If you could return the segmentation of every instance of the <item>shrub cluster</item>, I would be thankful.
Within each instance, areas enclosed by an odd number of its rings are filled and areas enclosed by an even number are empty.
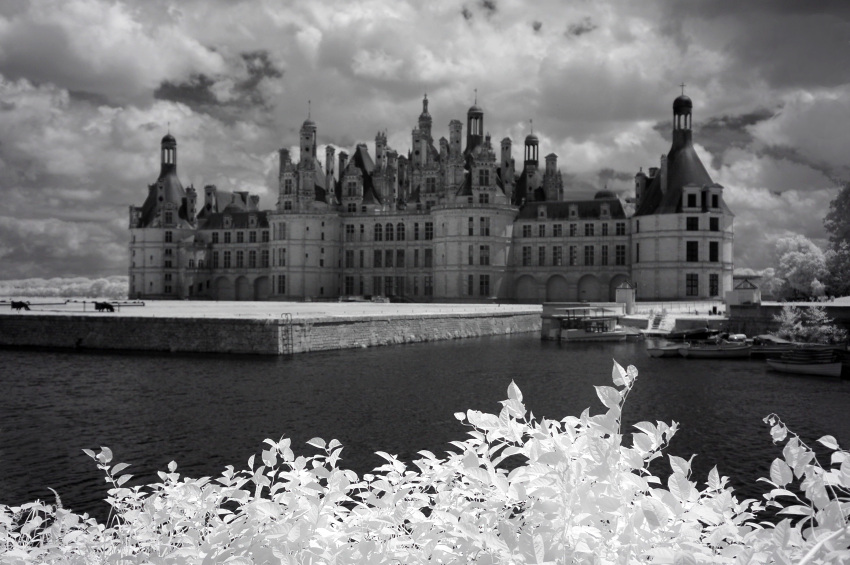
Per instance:
[[[614,364],[613,386],[596,387],[605,411],[592,415],[589,410],[560,420],[536,419],[525,408],[519,388],[512,382],[498,415],[472,411],[455,415],[469,430],[465,440],[452,442],[454,450],[441,457],[425,450],[410,466],[389,453],[377,452],[386,463],[362,477],[338,466],[342,446],[336,440],[311,439],[315,455],[295,455],[289,439],[267,440],[259,458],[251,457],[245,470],[228,467],[219,478],[181,478],[175,463],[159,474],[161,483],[129,488],[126,463],[112,464],[111,450],[87,451],[107,478],[112,514],[105,525],[63,509],[58,495],[54,504],[35,502],[18,507],[0,506],[0,545],[3,563],[170,563],[293,564],[536,563],[838,563],[850,561],[850,497],[850,456],[829,435],[818,440],[830,453],[829,463],[822,467],[813,451],[774,415],[766,417],[773,440],[784,444],[783,455],[770,466],[770,491],[765,501],[739,500],[715,467],[701,485],[692,476],[689,460],[668,454],[670,475],[664,482],[649,471],[651,461],[661,458],[678,425],[641,421],[630,435],[621,432],[621,412],[639,373]],[[783,518],[776,523],[760,522],[757,513],[772,506]]]

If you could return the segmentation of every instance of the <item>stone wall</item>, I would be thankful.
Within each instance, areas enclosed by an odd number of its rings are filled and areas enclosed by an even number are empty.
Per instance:
[[[293,321],[290,326],[280,320],[119,317],[110,318],[79,315],[0,315],[0,346],[53,347],[62,348],[266,354],[281,354],[374,346],[493,335],[540,331],[540,315],[536,313],[502,314],[455,314],[451,315],[321,318]]]

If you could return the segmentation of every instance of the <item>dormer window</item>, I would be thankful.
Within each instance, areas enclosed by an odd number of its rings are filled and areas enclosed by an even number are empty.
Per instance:
[[[224,226],[225,230],[232,227],[232,217],[228,215],[225,215],[223,219]]]
[[[489,170],[484,168],[479,169],[479,186],[484,187],[488,187],[490,183],[489,176]]]
[[[577,218],[578,216],[578,211],[577,206],[573,204],[574,205],[570,205],[569,210],[569,217],[572,218]]]
[[[600,214],[602,218],[610,218],[610,205],[604,202],[601,206],[600,210]]]
[[[252,214],[250,215],[249,216],[249,227],[254,229],[257,225],[257,216]]]
[[[546,207],[542,205],[541,204],[538,208],[537,215],[538,219],[546,219]]]

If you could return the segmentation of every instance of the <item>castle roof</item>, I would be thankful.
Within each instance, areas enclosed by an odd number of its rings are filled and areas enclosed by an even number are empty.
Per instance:
[[[566,201],[532,202],[527,202],[520,210],[516,220],[534,220],[538,218],[538,210],[540,206],[546,206],[546,220],[586,220],[602,218],[602,204],[609,204],[609,216],[605,217],[615,220],[626,219],[626,215],[621,200],[617,197],[609,199],[601,199]],[[573,206],[577,208],[577,216],[570,217],[570,210]]]
[[[206,222],[204,222],[200,229],[207,230],[225,229],[224,224],[225,215],[231,217],[231,224],[229,229],[265,229],[270,227],[268,220],[269,211],[238,211],[228,212],[226,211],[213,213],[208,216]],[[256,215],[257,221],[256,227],[250,228],[249,218]]]

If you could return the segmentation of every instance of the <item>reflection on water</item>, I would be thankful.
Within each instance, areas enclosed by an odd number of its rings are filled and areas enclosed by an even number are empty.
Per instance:
[[[345,445],[342,464],[361,473],[383,463],[373,452],[381,449],[409,460],[424,448],[439,454],[449,448],[448,441],[464,439],[466,431],[452,414],[470,408],[496,413],[512,378],[522,388],[526,405],[538,417],[560,419],[591,407],[593,413],[603,411],[592,385],[610,384],[612,360],[637,366],[641,374],[624,410],[624,430],[640,420],[678,421],[682,425],[668,452],[686,458],[695,453],[694,476],[702,481],[714,464],[743,495],[754,496],[761,491],[754,479],[768,474],[770,462],[779,454],[761,418],[775,411],[811,445],[824,434],[833,434],[842,445],[850,442],[850,419],[845,415],[850,393],[848,382],[767,372],[763,361],[659,359],[647,357],[643,343],[556,344],[528,335],[477,339],[299,355],[291,359],[238,356],[201,356],[22,351],[0,350],[0,388],[0,503],[17,504],[39,498],[53,500],[48,486],[58,491],[66,507],[106,517],[106,486],[95,465],[81,450],[108,445],[142,482],[157,481],[155,473],[176,459],[180,473],[195,477],[219,474],[227,464],[241,468],[265,438],[291,437],[297,452],[310,453],[312,448],[303,444],[312,437],[337,438]]]

